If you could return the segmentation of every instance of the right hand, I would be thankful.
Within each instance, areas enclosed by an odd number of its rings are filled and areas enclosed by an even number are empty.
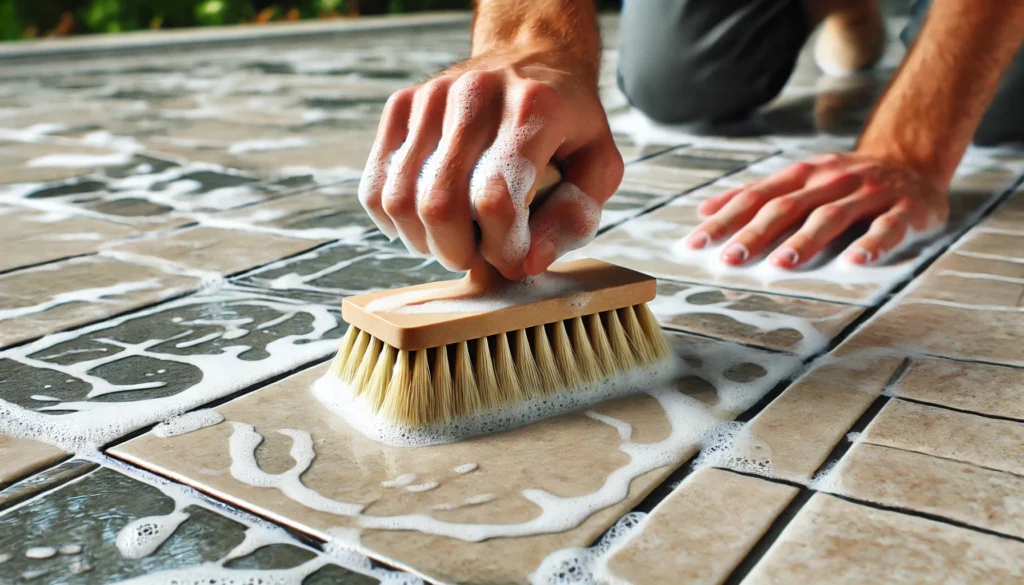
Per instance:
[[[360,200],[380,230],[390,237],[401,237],[411,251],[434,255],[447,270],[466,271],[486,260],[511,281],[541,273],[562,254],[590,240],[598,228],[601,207],[614,192],[622,178],[623,162],[616,148],[591,75],[583,75],[568,59],[549,53],[480,55],[452,68],[424,84],[395,92],[385,106],[376,141],[359,186]],[[564,181],[531,215],[527,202],[547,162],[558,161]],[[480,226],[480,240],[475,236],[474,221]]]

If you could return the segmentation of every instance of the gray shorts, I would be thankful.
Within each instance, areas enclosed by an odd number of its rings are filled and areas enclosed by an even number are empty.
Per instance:
[[[799,53],[812,31],[813,23],[805,0],[625,0],[620,23],[619,85],[633,106],[655,120],[665,123],[706,123],[727,122],[744,118],[777,96],[792,73]],[[1024,52],[1022,48],[973,138],[976,144],[988,145],[1024,140]],[[908,45],[920,30],[930,0],[916,0],[912,5],[908,24],[900,38]]]

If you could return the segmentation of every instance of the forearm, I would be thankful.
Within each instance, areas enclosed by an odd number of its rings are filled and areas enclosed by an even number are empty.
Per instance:
[[[524,53],[529,54],[554,54],[577,74],[587,77],[596,84],[599,65],[601,44],[594,0],[536,0],[529,2],[517,0],[477,0],[472,28],[472,57],[494,54]]]
[[[915,168],[942,189],[946,188],[1004,74],[1024,40],[1024,2],[989,0],[934,0],[921,33],[870,119],[858,145],[858,151]]]

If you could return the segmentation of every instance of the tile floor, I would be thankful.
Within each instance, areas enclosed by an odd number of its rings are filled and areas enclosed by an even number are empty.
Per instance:
[[[545,583],[560,575],[584,583],[1020,583],[1024,577],[1024,326],[1019,318],[1024,278],[1020,241],[1024,233],[1024,151],[1009,149],[969,150],[951,190],[952,220],[943,233],[876,268],[850,270],[829,251],[805,271],[721,270],[708,255],[684,253],[676,243],[697,222],[696,204],[719,191],[757,179],[809,154],[847,148],[902,50],[894,41],[878,75],[839,80],[820,77],[805,54],[784,93],[751,125],[760,135],[722,137],[679,130],[647,138],[614,82],[616,19],[606,18],[601,94],[627,167],[625,180],[603,214],[600,237],[575,255],[604,258],[659,277],[654,310],[686,367],[670,385],[522,428],[446,446],[412,449],[374,444],[324,408],[311,392],[345,330],[338,307],[348,295],[451,278],[435,261],[413,257],[375,231],[354,197],[358,177],[386,97],[468,54],[464,14],[445,23],[410,17],[388,32],[336,34],[79,56],[0,62],[0,467],[0,583],[72,583],[235,580],[282,583]]]

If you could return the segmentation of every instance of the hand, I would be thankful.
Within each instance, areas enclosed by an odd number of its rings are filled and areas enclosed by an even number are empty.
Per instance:
[[[591,75],[580,75],[571,59],[550,51],[542,53],[486,54],[474,58],[417,87],[400,90],[388,100],[359,190],[360,200],[382,232],[391,237],[401,237],[411,251],[435,256],[448,270],[465,271],[486,260],[510,280],[543,272],[557,257],[591,238],[598,228],[601,207],[620,183],[624,165],[613,141]],[[531,215],[528,204],[540,172],[551,159],[559,162],[564,181]],[[479,242],[473,223],[479,225]]]
[[[863,154],[830,154],[795,164],[760,181],[722,193],[702,203],[697,211],[707,219],[687,237],[686,244],[690,249],[699,249],[730,236],[721,253],[721,260],[728,265],[741,265],[773,244],[779,237],[802,221],[802,225],[769,255],[769,261],[781,268],[795,268],[808,261],[853,224],[860,221],[872,220],[868,231],[845,251],[844,257],[853,264],[864,265],[876,260],[900,244],[910,229],[922,231],[935,227],[947,219],[949,208],[944,185],[900,163],[887,162],[880,157]]]

